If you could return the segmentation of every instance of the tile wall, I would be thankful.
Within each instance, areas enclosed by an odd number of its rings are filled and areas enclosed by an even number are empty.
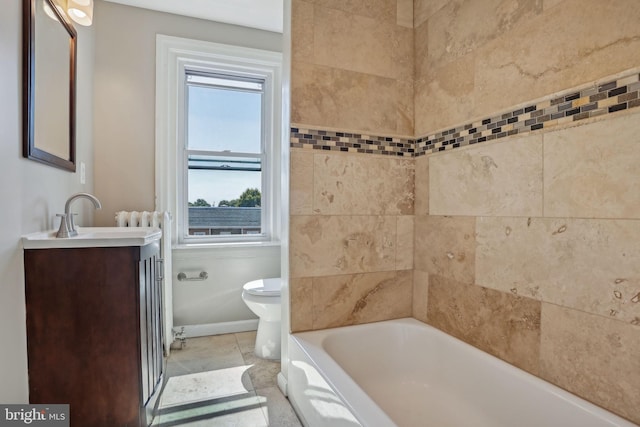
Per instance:
[[[596,1],[446,1],[415,1],[416,90],[415,99],[416,160],[415,240],[413,316],[639,424],[640,420],[640,278],[640,110],[638,104],[640,53],[640,3],[632,0]]]
[[[411,157],[413,145],[406,136],[413,135],[413,31],[412,0],[345,1],[341,0],[293,0],[292,5],[292,55],[291,120],[294,125],[291,143],[290,269],[291,327],[293,331],[315,329],[411,316],[413,253],[413,209],[414,161]]]
[[[413,159],[399,159],[387,156],[336,153],[314,150],[293,150],[291,154],[290,281],[292,330],[296,331],[345,325],[411,316],[413,252]]]
[[[640,65],[640,37],[637,24],[640,20],[640,4],[635,0],[614,0],[610,1],[588,0],[484,0],[474,1],[452,0],[415,0],[415,134],[420,136],[455,124],[466,123],[472,118],[487,117],[494,112],[506,110],[516,105],[608,76]]]
[[[378,0],[366,7],[362,1],[293,0],[292,130],[291,139],[291,310],[293,331],[331,327],[411,315],[633,421],[640,424],[640,280],[640,149],[640,110],[638,106],[638,68],[640,64],[640,3],[634,0],[531,0],[414,0]]]
[[[413,29],[412,0],[292,0],[292,43],[291,122],[326,128],[358,130],[379,135],[413,135]]]
[[[476,146],[416,158],[416,193],[428,196],[428,212],[415,210],[414,316],[536,375],[638,423],[640,414],[637,404],[640,398],[640,254],[640,171],[640,110],[631,113],[540,134],[505,138],[504,142]]]

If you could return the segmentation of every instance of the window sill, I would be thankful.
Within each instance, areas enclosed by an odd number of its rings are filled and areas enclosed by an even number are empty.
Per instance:
[[[262,248],[281,247],[281,241],[255,241],[253,242],[231,242],[209,243],[189,243],[187,244],[183,243],[175,244],[171,247],[174,251],[193,250],[215,250],[242,249],[253,249]]]

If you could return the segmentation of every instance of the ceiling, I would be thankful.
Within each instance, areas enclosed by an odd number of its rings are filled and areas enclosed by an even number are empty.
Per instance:
[[[283,32],[283,0],[106,0],[116,3],[143,8],[226,23],[276,32]]]

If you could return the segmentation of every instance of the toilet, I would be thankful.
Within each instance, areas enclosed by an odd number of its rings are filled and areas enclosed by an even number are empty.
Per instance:
[[[261,279],[249,282],[243,286],[242,299],[251,311],[259,317],[255,348],[255,352],[256,356],[266,359],[280,359],[281,353],[281,278],[270,278],[266,279]]]

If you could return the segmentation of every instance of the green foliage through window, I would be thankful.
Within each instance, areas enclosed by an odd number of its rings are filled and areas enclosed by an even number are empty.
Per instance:
[[[240,195],[238,199],[228,200],[223,200],[218,203],[218,207],[261,207],[261,195],[260,191],[256,188],[248,188]]]
[[[206,200],[202,199],[198,199],[194,202],[190,202],[187,204],[191,207],[211,207],[211,203],[210,205]]]

